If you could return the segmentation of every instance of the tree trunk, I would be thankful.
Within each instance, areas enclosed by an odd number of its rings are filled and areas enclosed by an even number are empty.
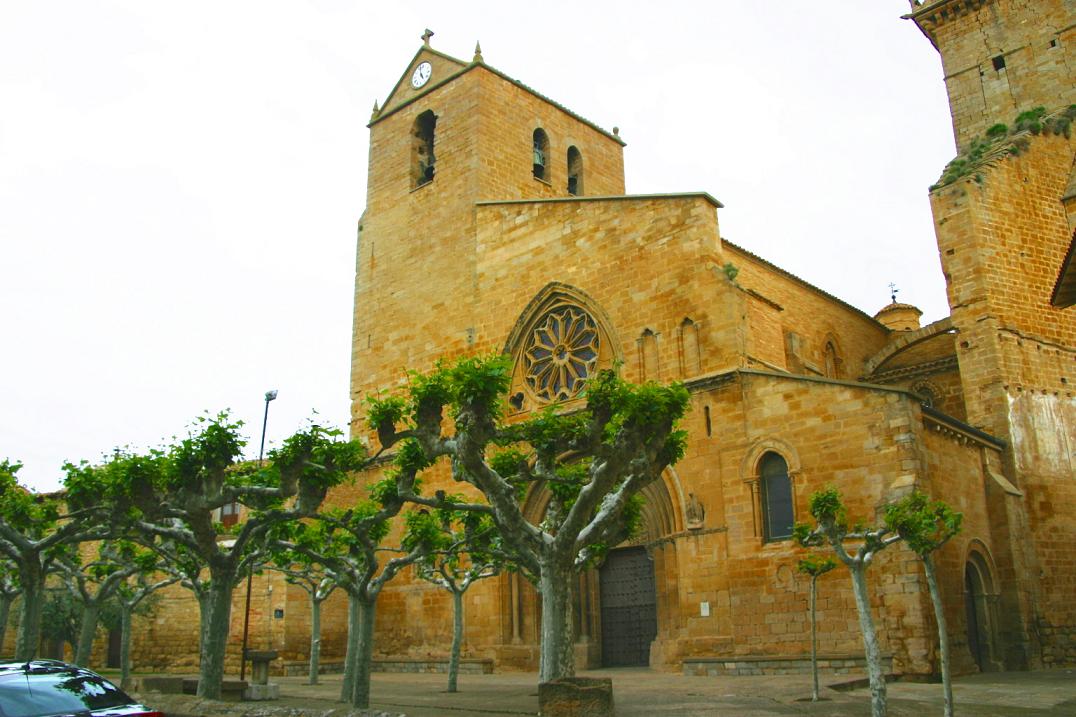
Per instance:
[[[352,640],[352,646],[357,655],[354,678],[352,688],[351,703],[354,708],[367,709],[369,705],[372,659],[373,637],[376,612],[376,597],[366,600],[357,600],[358,608],[358,633]]]
[[[199,591],[195,590],[195,596],[198,604],[200,621],[199,624],[199,655],[204,654],[207,633],[210,624],[211,604],[211,597],[208,591]]]
[[[224,671],[224,661],[230,623],[230,613],[234,575],[213,575],[208,596],[208,624],[203,631],[203,641],[197,697],[219,700]]]
[[[810,610],[811,632],[811,657],[813,684],[812,701],[819,701],[819,680],[817,654],[817,619],[816,615],[817,595],[817,575],[812,575],[810,586]]]
[[[572,613],[571,586],[572,570],[568,567],[560,566],[551,561],[541,565],[539,584],[542,612],[540,646],[540,667],[539,682],[544,683],[555,679],[574,676],[573,617]]]
[[[457,692],[459,665],[463,631],[463,592],[456,590],[452,590],[454,626],[453,637],[448,666],[448,683],[447,692],[452,693]]]
[[[0,598],[0,656],[3,656],[3,647],[6,634],[6,630],[13,598],[3,594]]]
[[[100,606],[96,600],[90,600],[83,603],[83,609],[79,635],[75,651],[74,660],[75,664],[85,667],[89,667],[93,644],[97,629],[100,610]]]
[[[359,596],[348,592],[348,630],[345,654],[344,674],[340,699],[344,702],[350,702],[354,683],[358,658],[358,651],[355,644],[356,636],[360,629],[359,625],[360,619]]]
[[[946,620],[937,582],[932,558],[930,554],[921,555],[923,561],[930,595],[933,605],[937,626],[939,641],[942,680],[944,695],[944,717],[953,717],[954,710],[950,670],[949,644]]]
[[[20,579],[23,590],[23,597],[21,609],[21,618],[17,636],[15,659],[21,661],[28,661],[35,658],[39,646],[44,595],[44,573],[35,557],[33,562],[28,561],[20,565]]]
[[[320,650],[321,620],[321,601],[317,597],[315,588],[315,592],[311,594],[311,637],[309,663],[309,671],[308,684],[317,686],[319,679]]]
[[[880,649],[872,618],[868,590],[865,575],[865,567],[860,563],[849,565],[860,626],[863,637],[866,662],[871,692],[871,703],[872,717],[885,717],[887,708],[886,701],[886,682],[882,670]]]
[[[128,689],[131,681],[130,676],[131,671],[130,658],[130,650],[131,640],[133,607],[125,603],[121,607],[121,630],[120,653],[121,688]]]

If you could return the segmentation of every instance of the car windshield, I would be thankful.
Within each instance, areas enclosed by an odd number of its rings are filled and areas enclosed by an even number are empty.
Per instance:
[[[0,676],[0,717],[44,717],[52,715],[63,715],[115,707],[134,703],[131,698],[109,682],[95,675],[77,671],[19,673]]]

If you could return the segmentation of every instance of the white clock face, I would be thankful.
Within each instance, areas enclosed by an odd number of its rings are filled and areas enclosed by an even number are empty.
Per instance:
[[[430,78],[432,73],[432,65],[428,62],[423,62],[417,66],[412,76],[411,81],[412,86],[416,89],[420,88],[426,84]]]

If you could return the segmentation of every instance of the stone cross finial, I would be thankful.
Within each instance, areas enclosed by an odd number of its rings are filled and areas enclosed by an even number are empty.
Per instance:
[[[430,39],[435,33],[427,27],[421,37],[425,46],[430,46]]]
[[[894,283],[890,282],[888,286],[889,286],[891,293],[891,299],[893,303],[897,303],[897,294],[899,290]]]

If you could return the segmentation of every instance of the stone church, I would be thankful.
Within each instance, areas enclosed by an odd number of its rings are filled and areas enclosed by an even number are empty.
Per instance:
[[[951,316],[922,327],[916,307],[895,302],[871,316],[720,236],[720,202],[704,192],[626,195],[622,139],[486,63],[479,49],[469,61],[452,57],[424,42],[370,122],[368,198],[359,227],[352,363],[353,436],[365,435],[362,397],[399,386],[403,367],[423,371],[441,357],[505,351],[516,361],[507,411],[521,416],[556,401],[571,407],[595,370],[617,363],[628,380],[682,381],[691,392],[687,456],[647,490],[642,530],[575,585],[577,666],[640,665],[695,674],[748,673],[805,668],[809,647],[806,580],[794,570],[802,552],[790,538],[793,522],[806,520],[810,493],[831,484],[843,491],[852,515],[873,520],[884,505],[917,487],[964,512],[964,530],[937,555],[956,671],[1022,669],[1076,662],[1076,256],[1076,142],[1065,119],[1076,113],[1076,3],[1072,0],[912,0],[908,19],[940,53],[958,149],[976,156],[947,174],[930,195]],[[934,618],[921,569],[911,552],[895,547],[882,553],[869,573],[879,636],[893,672],[936,672]],[[464,657],[497,670],[537,668],[539,600],[528,582],[508,573],[479,583],[467,593]],[[378,605],[377,656],[407,669],[429,669],[446,658],[451,636],[451,598],[406,572],[386,588]],[[305,595],[275,578],[259,578],[252,622],[267,622],[271,641],[297,668],[310,649]],[[841,568],[820,581],[820,650],[830,667],[849,667],[863,655],[848,574]],[[343,595],[325,608],[322,662],[341,660],[346,625]],[[156,619],[134,657],[139,666],[177,621]],[[1046,108],[1037,126],[996,128],[1036,106]],[[236,596],[230,652],[238,658],[242,589]],[[528,514],[540,519],[547,498],[537,489],[525,499]],[[332,498],[344,503],[362,492],[354,487]]]
[[[577,665],[641,665],[699,673],[794,668],[809,654],[805,580],[794,571],[801,552],[789,538],[794,520],[805,520],[808,495],[830,483],[842,489],[854,514],[872,518],[881,507],[917,486],[965,513],[964,531],[938,556],[958,671],[1016,669],[1076,660],[1076,484],[1073,455],[1076,450],[1076,324],[1072,243],[1076,204],[1072,132],[1012,134],[987,162],[930,194],[952,315],[923,327],[916,307],[893,302],[872,317],[720,236],[720,202],[705,193],[625,195],[622,139],[484,62],[480,48],[468,62],[433,49],[428,36],[371,120],[368,199],[359,228],[351,389],[355,435],[363,434],[362,397],[398,385],[402,367],[423,370],[440,357],[505,351],[516,360],[508,412],[523,415],[556,401],[571,407],[593,370],[619,362],[628,380],[683,381],[692,394],[687,456],[646,491],[644,527],[637,539],[612,551],[601,568],[580,576],[575,596]],[[912,3],[910,19],[941,54],[958,147],[963,151],[996,124],[1040,105],[1052,113],[1076,102],[1076,4],[1069,0],[934,0]],[[910,552],[892,549],[872,571],[875,615],[894,671],[923,673],[935,670],[933,616],[921,571]],[[526,580],[508,574],[479,584],[467,596],[466,656],[491,660],[497,669],[535,667],[539,600]],[[379,606],[378,651],[387,658],[433,661],[447,653],[451,620],[448,594],[407,576],[386,588]],[[840,571],[822,583],[821,650],[837,660],[861,654],[849,581]],[[525,499],[530,514],[540,519],[545,499],[539,489]],[[1019,155],[1001,156],[1008,141],[1023,147]]]

